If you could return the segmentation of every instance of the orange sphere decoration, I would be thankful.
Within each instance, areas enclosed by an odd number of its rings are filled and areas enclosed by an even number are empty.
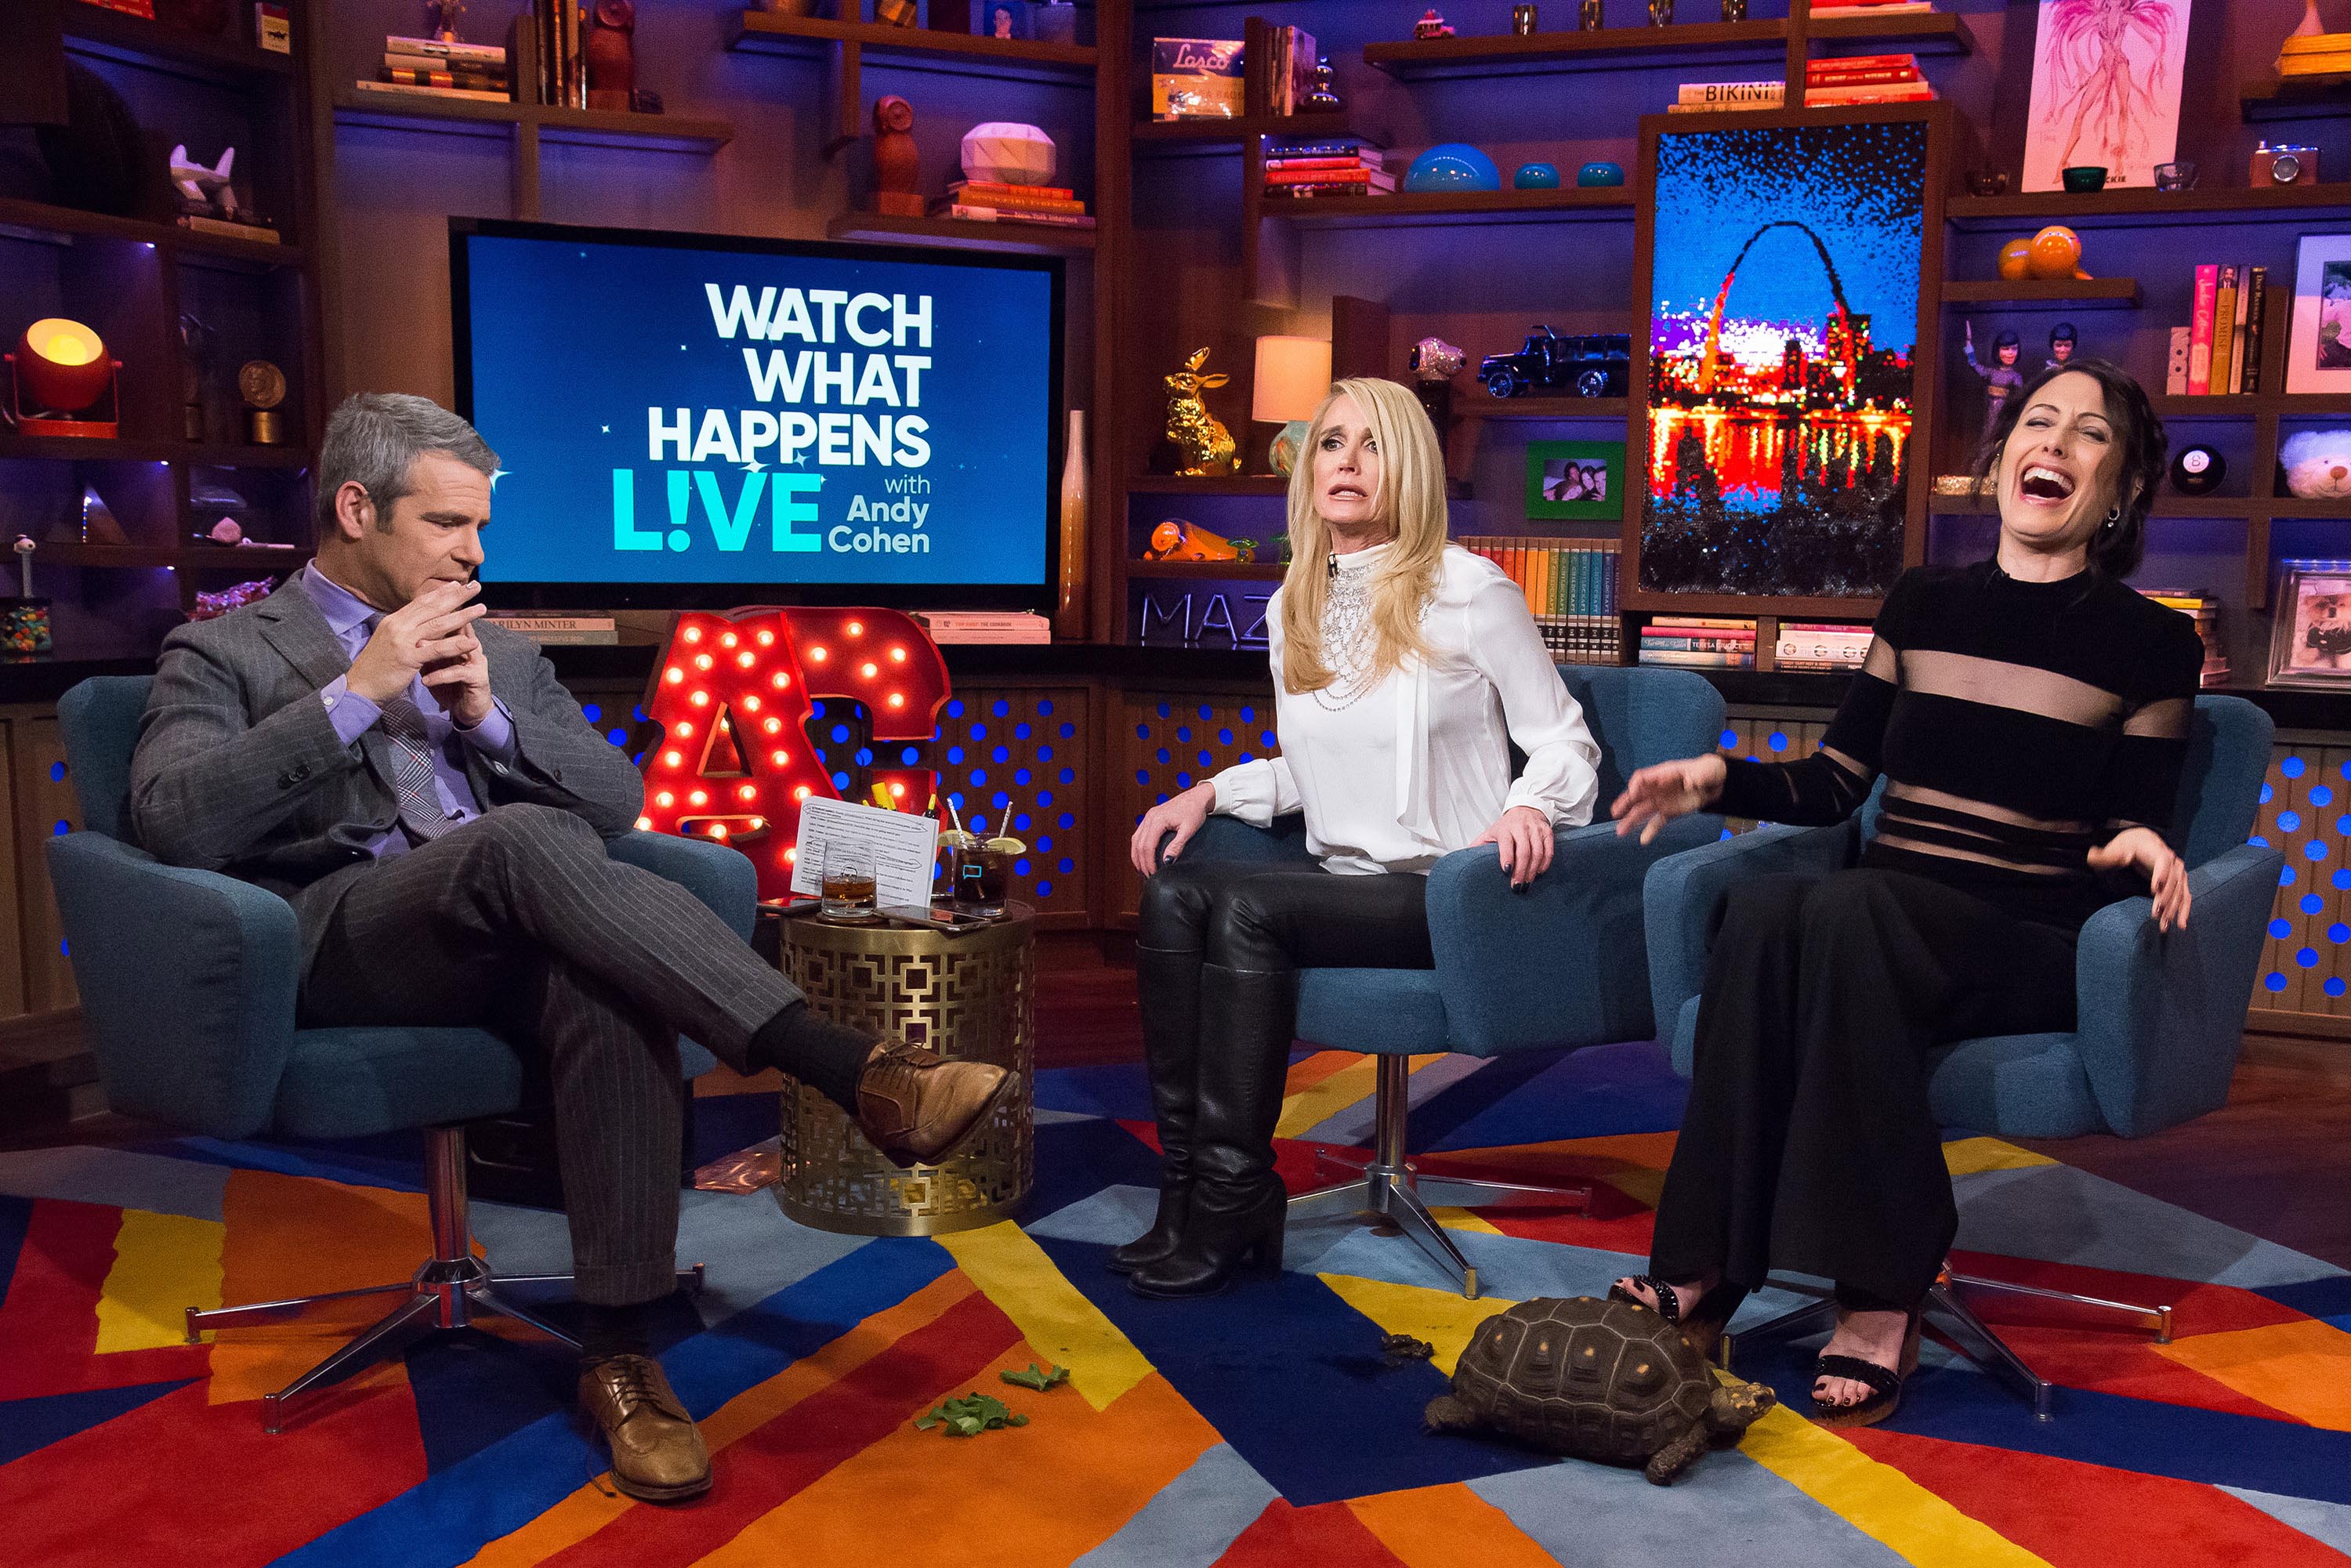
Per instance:
[[[2002,279],[2011,281],[2023,280],[2031,276],[2031,256],[2032,241],[2021,237],[2008,242],[2001,246],[1998,258],[1998,273]]]
[[[2030,276],[2043,279],[2067,279],[2074,277],[2083,253],[2080,239],[2072,229],[2060,225],[2052,225],[2042,230],[2030,243]]]

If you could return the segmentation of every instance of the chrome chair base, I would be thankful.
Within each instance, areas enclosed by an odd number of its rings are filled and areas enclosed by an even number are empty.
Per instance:
[[[1405,1155],[1410,1065],[1405,1057],[1383,1055],[1376,1060],[1374,1148],[1367,1155],[1358,1150],[1318,1150],[1319,1165],[1356,1170],[1350,1178],[1290,1198],[1287,1218],[1291,1221],[1358,1214],[1374,1214],[1411,1238],[1434,1262],[1458,1282],[1465,1299],[1476,1300],[1480,1292],[1476,1271],[1429,1211],[1431,1207],[1520,1207],[1588,1212],[1593,1192],[1589,1186],[1558,1187],[1447,1176],[1421,1177]]]
[[[426,1127],[425,1182],[434,1252],[407,1281],[259,1303],[185,1311],[186,1343],[196,1343],[205,1332],[296,1321],[339,1303],[376,1296],[404,1296],[393,1309],[301,1375],[263,1400],[264,1431],[276,1436],[283,1430],[286,1405],[298,1396],[330,1385],[400,1354],[420,1333],[468,1327],[477,1316],[510,1317],[576,1350],[580,1343],[539,1313],[505,1292],[513,1288],[570,1285],[571,1275],[494,1276],[482,1260],[474,1256],[468,1217],[462,1126]],[[677,1273],[678,1287],[698,1295],[705,1286],[705,1267],[698,1264]]]
[[[2061,1304],[2131,1320],[2128,1325],[2152,1332],[2156,1344],[2170,1343],[2172,1307],[2138,1305],[1953,1272],[1947,1267],[1929,1290],[1921,1312],[1926,1322],[1944,1334],[1975,1363],[2028,1401],[2038,1422],[2053,1420],[2053,1385],[2037,1375],[1961,1297],[1964,1291]],[[1722,1334],[1717,1354],[1723,1368],[1730,1370],[1736,1348],[1796,1340],[1834,1327],[1835,1304],[1827,1291],[1818,1287],[1775,1279],[1771,1287],[1813,1298],[1808,1303],[1753,1327]]]

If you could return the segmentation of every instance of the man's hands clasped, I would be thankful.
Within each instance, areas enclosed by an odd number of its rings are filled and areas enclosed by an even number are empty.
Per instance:
[[[419,674],[444,711],[458,725],[471,729],[487,719],[494,706],[486,654],[472,627],[487,608],[477,601],[479,585],[470,581],[431,583],[402,608],[384,614],[347,674],[347,688],[381,706],[403,693]]]

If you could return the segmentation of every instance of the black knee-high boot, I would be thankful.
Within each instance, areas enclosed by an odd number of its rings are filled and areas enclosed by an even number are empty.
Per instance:
[[[1158,1205],[1155,1224],[1144,1235],[1112,1251],[1106,1266],[1113,1272],[1129,1273],[1163,1259],[1175,1249],[1186,1224],[1193,1185],[1192,1157],[1199,1044],[1201,954],[1197,951],[1164,951],[1145,947],[1137,949],[1138,988],[1142,1002],[1142,1030],[1151,1095],[1162,1155]]]
[[[1130,1288],[1148,1297],[1184,1297],[1220,1293],[1244,1264],[1254,1261],[1269,1274],[1280,1273],[1287,1195],[1273,1168],[1272,1135],[1279,1119],[1295,1022],[1296,971],[1258,972],[1203,965],[1200,973],[1199,1055],[1191,1157],[1194,1181],[1187,1221],[1173,1251],[1131,1275]]]

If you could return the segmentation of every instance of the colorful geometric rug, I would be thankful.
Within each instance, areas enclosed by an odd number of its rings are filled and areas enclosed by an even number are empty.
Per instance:
[[[874,1565],[1443,1568],[1722,1562],[1784,1568],[1899,1563],[2068,1568],[2256,1563],[2273,1568],[2351,1560],[2351,1278],[2338,1269],[1989,1138],[1948,1145],[1962,1209],[1961,1262],[1977,1273],[2175,1307],[2175,1342],[2049,1320],[2003,1324],[2012,1345],[2061,1388],[2053,1422],[1959,1357],[1933,1347],[1887,1427],[1839,1434],[1802,1419],[1802,1352],[1760,1353],[1741,1371],[1772,1382],[1784,1402],[1734,1449],[1707,1454],[1675,1485],[1471,1437],[1423,1436],[1419,1417],[1476,1322],[1517,1298],[1598,1292],[1643,1257],[1682,1091],[1652,1046],[1531,1058],[1416,1061],[1413,1138],[1426,1166],[1598,1182],[1593,1215],[1445,1216],[1488,1294],[1465,1302],[1407,1240],[1344,1223],[1291,1228],[1284,1273],[1206,1302],[1144,1301],[1102,1268],[1106,1249],[1148,1224],[1154,1163],[1140,1073],[1109,1067],[1040,1074],[1036,1190],[1026,1221],[933,1240],[835,1237],[788,1223],[768,1197],[688,1193],[679,1256],[708,1263],[708,1292],[669,1313],[664,1363],[716,1453],[716,1488],[699,1505],[660,1509],[614,1496],[570,1411],[571,1364],[558,1347],[505,1326],[425,1342],[397,1364],[302,1406],[285,1436],[264,1436],[256,1399],[328,1352],[349,1325],[237,1331],[203,1346],[181,1343],[182,1309],[376,1283],[403,1274],[426,1249],[413,1143],[301,1146],[189,1140],[0,1155],[0,1563],[388,1565]],[[1292,1186],[1310,1179],[1312,1144],[1361,1144],[1369,1134],[1370,1063],[1335,1053],[1296,1062],[1280,1133]],[[559,1271],[569,1255],[559,1215],[476,1203],[476,1233],[504,1272]],[[1028,1424],[958,1439],[912,1424],[940,1399],[977,1390],[1002,1396]],[[747,1142],[775,1126],[770,1098],[704,1100],[704,1137]],[[1037,1361],[1072,1368],[1068,1385],[1035,1394],[997,1377]],[[1435,1364],[1385,1359],[1380,1336],[1400,1330],[1437,1344]]]

